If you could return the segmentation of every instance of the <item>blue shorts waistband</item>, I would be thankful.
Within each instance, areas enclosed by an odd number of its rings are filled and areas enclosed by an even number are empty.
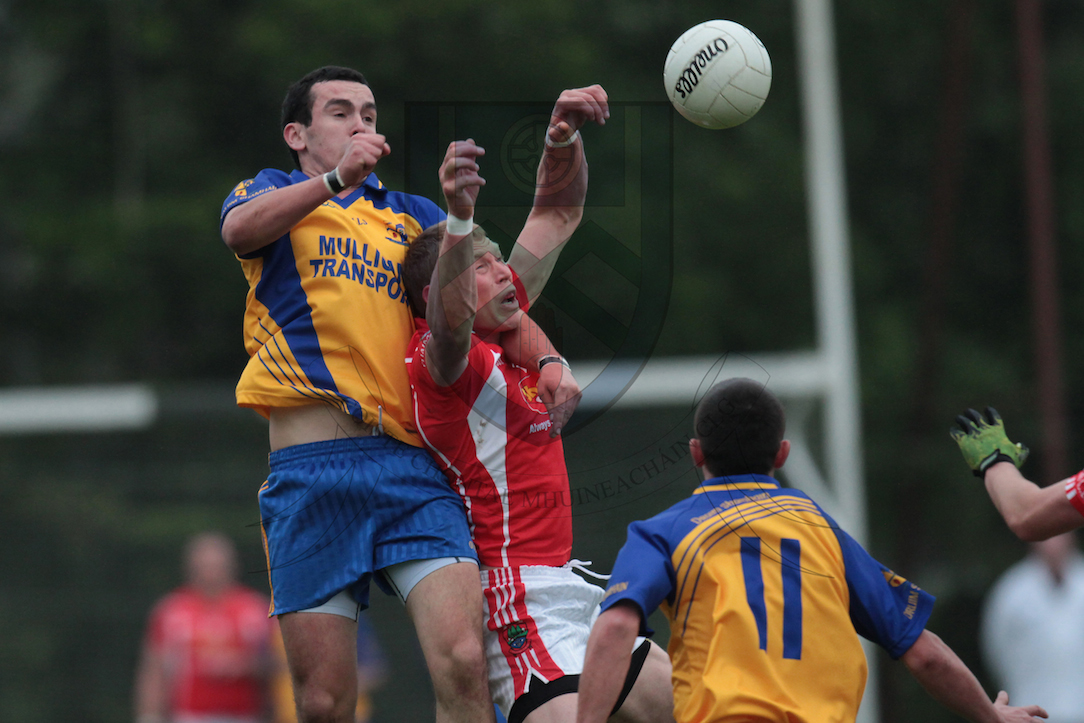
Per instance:
[[[318,457],[326,459],[330,456],[339,457],[347,457],[363,452],[388,452],[397,451],[401,453],[414,451],[423,452],[420,448],[407,444],[387,435],[373,436],[350,437],[289,446],[273,451],[269,454],[269,463],[271,467],[303,461]]]

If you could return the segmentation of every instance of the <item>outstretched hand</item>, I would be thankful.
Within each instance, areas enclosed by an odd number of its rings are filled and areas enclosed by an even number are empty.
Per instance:
[[[550,437],[558,436],[576,409],[582,396],[580,388],[569,369],[560,363],[548,363],[539,371],[538,390],[539,397],[547,408],[551,424]]]
[[[950,435],[960,448],[966,462],[976,476],[982,478],[989,467],[1001,461],[1012,462],[1017,468],[1021,467],[1028,457],[1029,449],[1022,444],[1011,442],[1006,435],[1003,421],[996,410],[988,406],[982,414],[973,409],[968,409],[964,414],[956,416],[956,425],[950,428]]]
[[[469,219],[473,217],[479,190],[486,182],[479,174],[477,159],[485,154],[485,150],[470,139],[452,142],[449,146],[439,171],[439,175],[449,214],[459,219]]]
[[[587,87],[564,90],[559,97],[553,109],[547,134],[548,140],[551,144],[565,145],[569,138],[590,120],[603,126],[610,115],[606,91],[598,84]]]
[[[1020,722],[1033,723],[1034,718],[1047,718],[1048,714],[1041,706],[1035,705],[1016,707],[1009,706],[1009,697],[1007,691],[1000,691],[994,702],[994,706],[1000,720],[1009,723],[1015,723]]]

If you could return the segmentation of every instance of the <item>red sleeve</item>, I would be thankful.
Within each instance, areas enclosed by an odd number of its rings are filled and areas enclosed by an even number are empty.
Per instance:
[[[1065,492],[1069,501],[1080,514],[1084,516],[1084,470],[1065,481]]]

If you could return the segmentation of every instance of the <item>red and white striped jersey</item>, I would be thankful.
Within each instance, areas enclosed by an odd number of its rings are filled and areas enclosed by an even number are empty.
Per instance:
[[[570,559],[572,539],[571,499],[561,437],[549,437],[551,424],[545,407],[537,395],[538,374],[504,361],[501,348],[473,336],[466,369],[455,383],[445,388],[435,384],[426,365],[425,346],[431,333],[423,320],[416,320],[419,327],[413,338],[407,360],[417,426],[423,440],[464,501],[480,562],[486,566],[563,565]]]

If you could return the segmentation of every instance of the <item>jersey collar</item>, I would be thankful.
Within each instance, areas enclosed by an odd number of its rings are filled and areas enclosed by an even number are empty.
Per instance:
[[[369,190],[382,192],[386,190],[386,189],[374,172],[371,172],[362,183],[362,186]]]
[[[705,481],[693,492],[697,494],[725,490],[746,490],[769,489],[779,489],[779,482],[771,476],[756,474],[744,474],[740,475],[716,477]]]

